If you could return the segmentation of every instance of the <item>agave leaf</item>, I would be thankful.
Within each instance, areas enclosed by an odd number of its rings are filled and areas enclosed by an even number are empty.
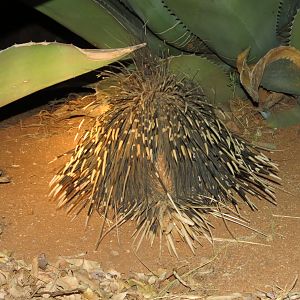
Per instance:
[[[278,12],[277,21],[276,31],[280,42],[283,45],[290,45],[290,40],[291,30],[294,18],[298,8],[300,8],[300,1],[298,0],[281,0]]]
[[[290,45],[298,49],[300,49],[300,11],[298,11],[294,18],[294,20],[292,26],[291,34],[290,39]]]
[[[99,5],[96,1],[76,0],[57,0],[39,1],[23,0],[27,4],[33,3],[34,8],[48,16],[80,36],[93,45],[99,48],[118,48],[125,47],[132,44],[135,38],[120,22],[101,5]]]
[[[170,13],[168,9],[164,4],[162,0],[127,0],[126,4],[130,6],[133,11],[142,19],[144,23],[150,30],[162,40],[171,45],[186,52],[203,53],[211,52],[203,42],[197,36],[193,35],[189,29],[180,21],[178,17]]]
[[[291,60],[290,58],[284,57],[267,65],[264,72],[261,82],[261,85],[265,88],[272,91],[299,96],[300,94],[300,70],[299,59],[300,51],[297,49],[297,60]]]
[[[300,123],[300,105],[298,105],[288,110],[274,113],[270,116],[267,120],[268,125],[274,128],[282,128],[292,126]]]
[[[231,82],[228,75],[221,67],[209,60],[204,57],[193,55],[182,55],[169,58],[170,64],[170,70],[180,76],[189,78],[197,82],[202,88],[206,97],[208,98],[209,102],[217,104],[225,108],[233,97],[233,90],[231,87]]]
[[[201,0],[164,0],[164,2],[183,22],[190,30],[200,38],[226,62],[235,67],[237,55],[247,48],[251,46],[250,60],[256,61],[270,49],[279,45],[276,33],[277,12],[280,4],[280,0],[219,0],[215,1]]]
[[[101,5],[107,10],[109,14],[113,15],[132,35],[136,37],[137,41],[146,42],[148,46],[152,52],[158,55],[178,55],[181,51],[167,44],[156,36],[149,30],[147,28],[143,22],[137,17],[135,12],[132,12],[118,0],[94,0],[100,5]]]
[[[97,49],[81,49],[72,45],[53,42],[53,43],[42,42],[44,43],[28,43],[15,45],[4,50],[0,51],[0,79],[1,83],[0,94],[0,107],[39,90],[52,85],[88,72],[106,65],[125,57],[133,51],[145,45],[144,44],[118,49],[101,50]]]
[[[164,51],[171,53],[178,54],[175,48],[169,47],[150,32],[145,32],[142,22],[124,6],[120,4],[118,0],[51,0],[38,2],[33,0],[23,0],[23,2],[32,6],[39,11],[58,22],[90,43],[98,48],[120,48],[139,43],[146,42],[149,47],[160,53]]]
[[[237,63],[237,67],[240,74],[240,80],[245,89],[254,101],[259,102],[259,97],[258,90],[261,85],[265,88],[272,91],[296,95],[300,95],[300,51],[295,48],[287,46],[281,46],[271,50],[254,65],[250,67],[247,63],[247,57],[250,49],[247,49],[238,56]]]

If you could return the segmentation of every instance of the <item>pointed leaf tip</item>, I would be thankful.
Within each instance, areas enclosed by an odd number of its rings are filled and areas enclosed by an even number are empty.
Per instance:
[[[0,92],[0,107],[19,99],[32,93],[42,89],[99,68],[126,57],[132,52],[147,45],[144,43],[124,48],[112,49],[81,49],[73,45],[54,42],[45,42],[37,43],[29,42],[31,43],[18,44],[0,51],[0,79],[1,83]]]

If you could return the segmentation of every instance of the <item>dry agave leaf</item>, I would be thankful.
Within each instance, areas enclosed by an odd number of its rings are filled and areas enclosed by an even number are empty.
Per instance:
[[[240,80],[242,84],[250,96],[255,102],[259,103],[259,96],[258,92],[266,67],[272,63],[281,60],[287,60],[293,63],[296,67],[300,69],[300,51],[294,47],[286,46],[280,46],[272,49],[264,56],[253,66],[249,66],[247,63],[247,58],[250,51],[250,47],[238,55],[237,62],[237,68],[240,74]]]

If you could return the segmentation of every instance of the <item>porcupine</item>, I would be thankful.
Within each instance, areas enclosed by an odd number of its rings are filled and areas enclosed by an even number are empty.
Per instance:
[[[200,235],[211,237],[211,225],[206,216],[210,214],[237,223],[236,213],[240,200],[245,201],[254,211],[256,207],[248,195],[276,203],[273,181],[278,179],[278,167],[257,148],[228,130],[215,113],[215,107],[207,102],[200,87],[190,80],[178,77],[170,72],[167,61],[161,62],[154,60],[150,62],[139,62],[136,69],[129,71],[125,69],[121,74],[113,75],[117,81],[113,95],[107,100],[110,107],[108,111],[96,118],[94,126],[82,136],[69,161],[51,181],[51,196],[58,201],[58,207],[66,207],[77,215],[87,206],[88,219],[95,210],[104,216],[104,220],[97,246],[103,236],[104,221],[110,216],[115,220],[114,226],[118,226],[130,219],[136,221],[135,238],[139,237],[137,248],[145,237],[149,238],[152,246],[155,236],[165,237],[170,251],[177,255],[173,237],[179,235],[189,246],[193,252]],[[236,210],[230,209],[231,203]]]

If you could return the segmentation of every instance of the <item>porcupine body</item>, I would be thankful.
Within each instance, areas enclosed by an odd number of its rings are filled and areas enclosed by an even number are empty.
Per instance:
[[[256,208],[248,196],[249,195],[275,202],[275,198],[272,186],[272,178],[277,179],[277,166],[250,144],[229,131],[216,115],[214,107],[206,101],[200,88],[190,81],[178,78],[169,72],[167,63],[142,63],[142,67],[115,76],[118,82],[114,88],[113,96],[108,101],[110,109],[96,119],[92,128],[83,135],[68,163],[51,181],[52,195],[58,202],[58,207],[66,207],[77,214],[84,208],[88,207],[88,217],[96,210],[106,218],[110,215],[115,221],[116,226],[132,218],[137,222],[135,235],[139,237],[138,246],[144,237],[148,237],[152,244],[155,236],[165,237],[170,251],[176,252],[173,240],[178,233],[194,252],[194,243],[201,234],[210,237],[210,224],[205,216],[210,214],[234,221],[237,219],[230,213],[221,213],[224,208],[230,210],[230,203],[237,208],[240,201],[245,201],[252,209]]]

